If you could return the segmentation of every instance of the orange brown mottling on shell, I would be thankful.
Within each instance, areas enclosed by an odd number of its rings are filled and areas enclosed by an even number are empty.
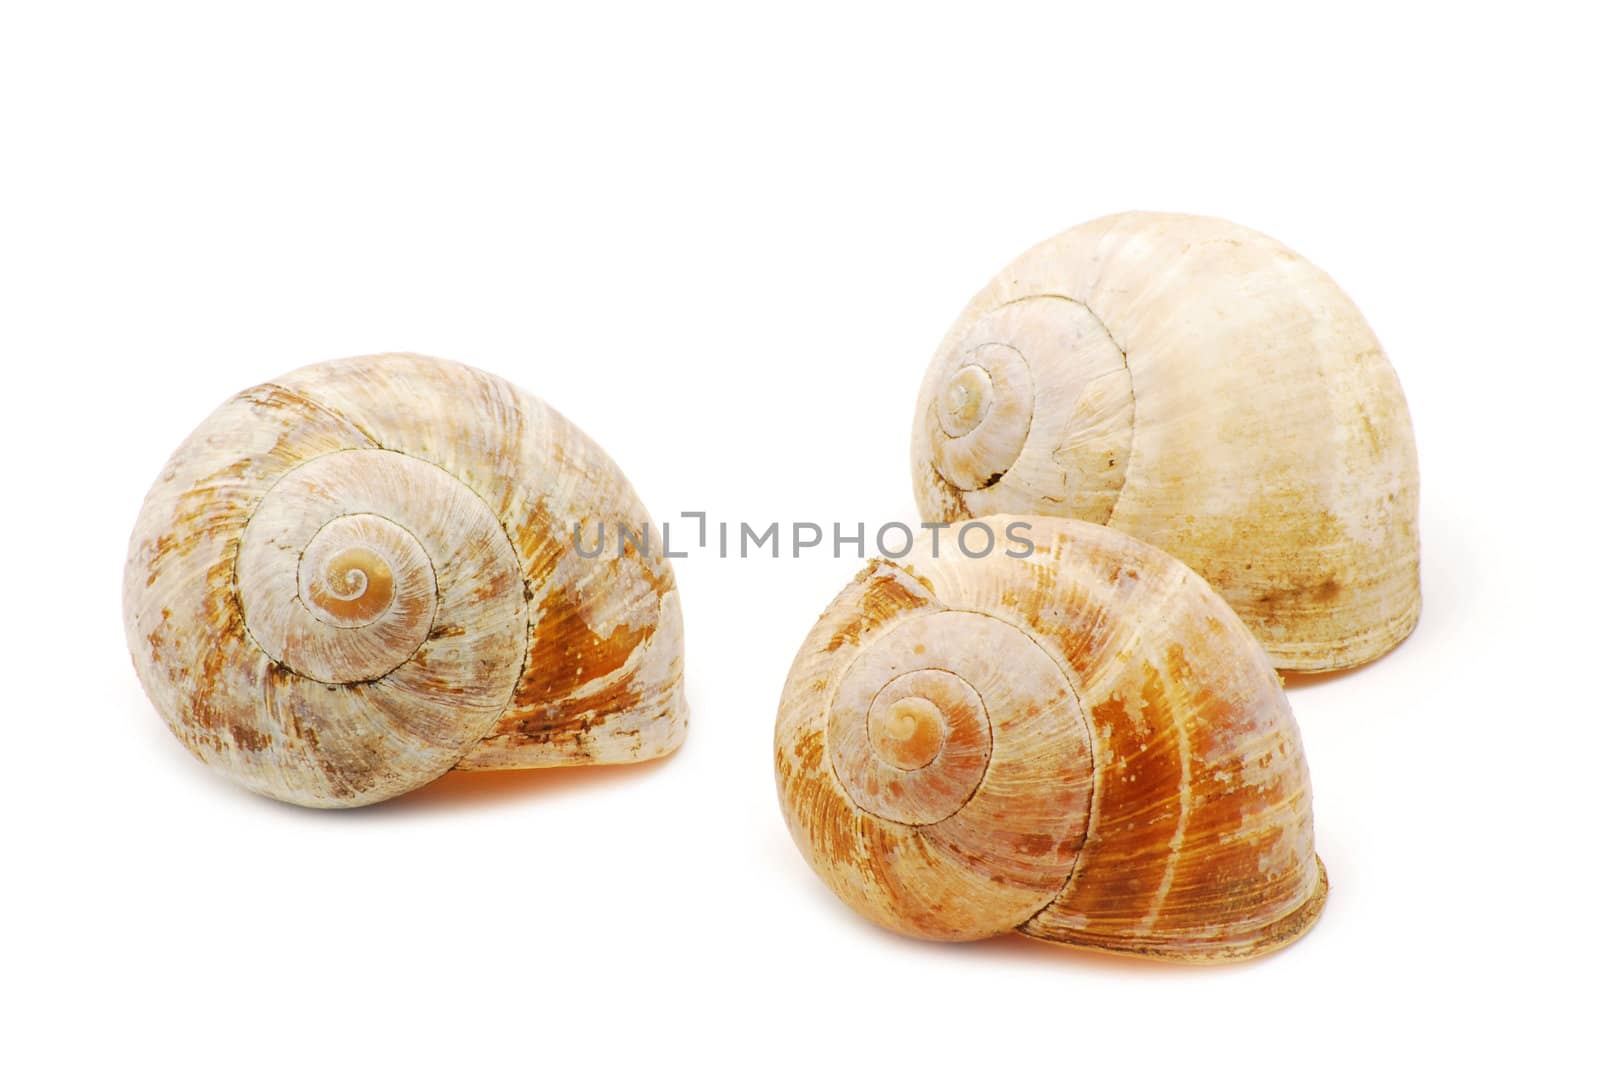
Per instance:
[[[1045,514],[1105,523],[1167,550],[1197,571],[1232,605],[1281,669],[1316,672],[1358,665],[1389,651],[1411,632],[1420,614],[1417,456],[1409,414],[1398,380],[1375,335],[1353,303],[1325,273],[1274,239],[1220,219],[1131,211],[1082,224],[1035,246],[1006,267],[970,302],[940,344],[918,396],[912,443],[913,483],[920,510],[927,520],[951,521],[990,513]]]
[[[1204,960],[1260,954],[1293,939],[1316,919],[1327,887],[1313,849],[1310,784],[1299,735],[1276,673],[1237,615],[1192,571],[1158,549],[1106,528],[1061,518],[989,518],[998,548],[985,559],[967,559],[946,541],[938,557],[926,533],[903,562],[875,561],[826,609],[795,661],[780,704],[775,767],[789,830],[812,866],[847,904],[879,924],[910,935],[947,940],[975,939],[1015,929],[1032,937],[1126,953]],[[896,717],[911,697],[946,715],[945,753],[975,715],[989,739],[934,758],[914,773],[949,763],[938,775],[903,781],[898,748],[876,745],[869,725],[882,708]],[[1036,552],[1025,559],[1004,556],[1007,525],[1027,523]],[[945,673],[970,686],[968,693],[933,673]]]
[[[175,453],[148,495],[130,543],[123,602],[130,650],[145,689],[174,732],[201,759],[256,792],[311,806],[355,806],[398,794],[454,768],[521,767],[642,761],[672,751],[684,736],[681,616],[671,565],[654,552],[583,558],[572,551],[574,525],[650,530],[650,518],[625,478],[600,448],[543,402],[499,378],[453,362],[392,353],[313,365],[238,394],[203,423]]]

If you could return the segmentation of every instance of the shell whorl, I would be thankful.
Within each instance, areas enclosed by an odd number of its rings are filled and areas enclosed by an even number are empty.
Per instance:
[[[1053,899],[1068,875],[1087,820],[1091,765],[1087,728],[1071,686],[1057,663],[1019,628],[981,613],[938,610],[911,614],[884,627],[850,659],[826,703],[828,753],[833,773],[862,817],[867,836],[901,839],[940,880],[964,886],[974,877],[966,861],[980,856],[988,862],[987,889],[972,889],[964,910],[947,912],[939,922],[939,936],[952,939],[980,937],[1019,925]]]
[[[1379,343],[1353,303],[1327,275],[1273,239],[1222,220],[1135,211],[1085,223],[1034,247],[1005,268],[971,301],[943,340],[921,385],[912,440],[913,487],[924,519],[949,522],[1002,513],[1058,515],[1110,525],[1171,552],[1200,573],[1240,614],[1280,668],[1315,672],[1355,665],[1383,654],[1412,630],[1420,612],[1416,452],[1403,393]]]
[[[1083,303],[1054,294],[1003,303],[975,320],[942,348],[925,378],[914,461],[919,471],[927,465],[945,494],[938,518],[1013,512],[1052,512],[1103,523],[1110,517],[1126,473],[1133,426],[1131,383],[1124,356],[1096,316]],[[1042,494],[1057,508],[1039,511],[1032,500]],[[1072,361],[1055,359],[1063,351],[1073,354]]]
[[[775,760],[785,817],[806,858],[841,899],[880,925],[920,937],[966,941],[1014,930],[1043,939],[1127,953],[1206,959],[1259,954],[1294,939],[1319,912],[1326,885],[1313,852],[1309,784],[1297,730],[1275,673],[1236,615],[1194,574],[1164,553],[1107,528],[1063,519],[1027,518],[1037,550],[1030,559],[942,557],[921,537],[906,560],[869,565],[828,607],[797,656],[780,704]],[[1019,517],[984,520],[998,533]]]
[[[570,548],[573,523],[649,526],[649,517],[608,457],[543,403],[493,376],[452,363],[404,354],[318,364],[239,394],[216,412],[179,448],[147,498],[132,539],[124,590],[126,632],[142,684],[174,732],[197,756],[256,792],[309,806],[356,806],[423,785],[450,768],[637,761],[670,751],[682,737],[681,622],[670,566],[650,556],[581,560]]]
[[[333,685],[380,680],[409,662],[432,633],[442,658],[483,669],[470,680],[450,685],[479,691],[498,711],[508,699],[522,661],[526,609],[516,552],[496,517],[477,495],[455,478],[427,462],[386,450],[347,450],[316,457],[288,473],[262,495],[240,539],[236,579],[246,630],[268,656],[298,676]]]

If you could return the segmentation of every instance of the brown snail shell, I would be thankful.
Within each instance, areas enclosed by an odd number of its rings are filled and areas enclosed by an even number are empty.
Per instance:
[[[917,403],[912,449],[913,484],[921,513],[932,522],[1003,513],[1067,516],[1109,525],[1162,548],[1196,569],[1234,608],[1281,668],[1311,672],[1349,667],[1379,657],[1409,635],[1420,614],[1417,458],[1409,414],[1398,380],[1375,336],[1355,306],[1326,274],[1275,240],[1220,219],[1132,211],[1085,223],[1034,247],[1005,268],[967,306],[933,357]]]
[[[640,762],[675,750],[685,733],[681,614],[671,566],[657,554],[581,556],[573,551],[574,525],[646,531],[650,518],[620,471],[601,449],[546,404],[497,377],[453,362],[392,353],[313,365],[242,392],[223,404],[178,448],[151,489],[133,531],[124,579],[124,623],[133,663],[147,694],[176,736],[201,760],[252,791],[307,807],[355,807],[406,792],[452,770]]]
[[[972,940],[1014,930],[1035,938],[1115,952],[1200,960],[1254,956],[1292,941],[1312,924],[1326,900],[1326,877],[1314,853],[1310,784],[1298,730],[1276,673],[1237,615],[1191,570],[1164,552],[1111,529],[1066,519],[999,517],[980,520],[1003,549],[1011,524],[1025,522],[1036,551],[1027,557],[934,554],[926,532],[902,561],[873,561],[826,609],[795,660],[780,703],[775,743],[779,794],[791,833],[812,867],[843,901],[872,921],[904,934],[942,940]]]

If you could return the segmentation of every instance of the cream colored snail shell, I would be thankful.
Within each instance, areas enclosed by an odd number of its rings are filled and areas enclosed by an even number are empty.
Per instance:
[[[1089,222],[1038,245],[1007,266],[966,308],[944,339],[926,375],[917,404],[912,451],[914,490],[924,519],[942,521],[999,513],[1049,514],[1108,524],[1173,553],[1201,574],[1233,606],[1281,669],[1325,672],[1377,658],[1409,635],[1420,614],[1417,463],[1411,423],[1400,385],[1379,343],[1354,305],[1325,273],[1267,236],[1218,219],[1134,211]]]
[[[1121,953],[1199,960],[1254,956],[1291,942],[1313,924],[1326,899],[1327,879],[1314,852],[1310,785],[1299,733],[1276,673],[1237,615],[1191,570],[1160,550],[1108,528],[1065,519],[1003,516],[972,523],[990,528],[996,550],[982,558],[966,557],[946,541],[937,557],[925,532],[904,560],[872,562],[830,605],[803,644],[783,691],[776,733],[776,767],[782,805],[792,835],[813,868],[846,904],[883,927],[925,939],[972,940],[1015,930],[1034,938]],[[1020,546],[1005,537],[1015,522],[1027,523],[1032,556],[1010,557]]]
[[[672,570],[658,554],[579,556],[573,548],[575,524],[593,541],[598,524],[643,532],[651,519],[624,477],[602,450],[546,404],[499,378],[456,363],[393,353],[313,365],[240,393],[220,407],[178,448],[148,494],[132,535],[124,580],[124,626],[136,671],[150,699],[175,734],[202,761],[254,792],[309,807],[352,807],[399,795],[454,769],[512,768],[643,761],[675,750],[685,733],[681,613]]]

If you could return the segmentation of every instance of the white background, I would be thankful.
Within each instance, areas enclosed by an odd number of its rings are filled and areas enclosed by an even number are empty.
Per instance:
[[[285,5],[8,5],[0,19],[0,341],[5,457],[3,1020],[0,1054],[12,1068],[146,1059],[176,1066],[657,1066],[731,1058],[826,1067],[1303,1066],[1397,1057],[1593,1059],[1596,869],[1596,243],[1594,27],[1528,3],[1494,12],[1340,5],[972,8],[962,15],[793,4],[769,9]],[[181,437],[228,394],[306,362],[394,348],[449,356],[495,371],[543,395],[609,449],[659,519],[696,509],[730,521],[915,521],[906,461],[913,402],[926,360],[965,300],[1017,252],[1072,223],[1129,207],[1219,214],[1281,238],[1339,279],[1383,339],[1412,403],[1422,462],[1425,612],[1414,638],[1372,667],[1290,689],[1315,778],[1318,845],[1333,882],[1324,920],[1297,946],[1249,965],[1197,968],[1119,960],[1011,938],[959,947],[880,933],[836,903],[791,845],[776,804],[769,745],[776,700],[799,640],[859,563],[822,558],[681,562],[693,721],[677,756],[636,770],[455,775],[410,797],[358,813],[313,813],[254,798],[207,772],[171,738],[140,692],[121,639],[119,588],[125,542],[144,491]]]

